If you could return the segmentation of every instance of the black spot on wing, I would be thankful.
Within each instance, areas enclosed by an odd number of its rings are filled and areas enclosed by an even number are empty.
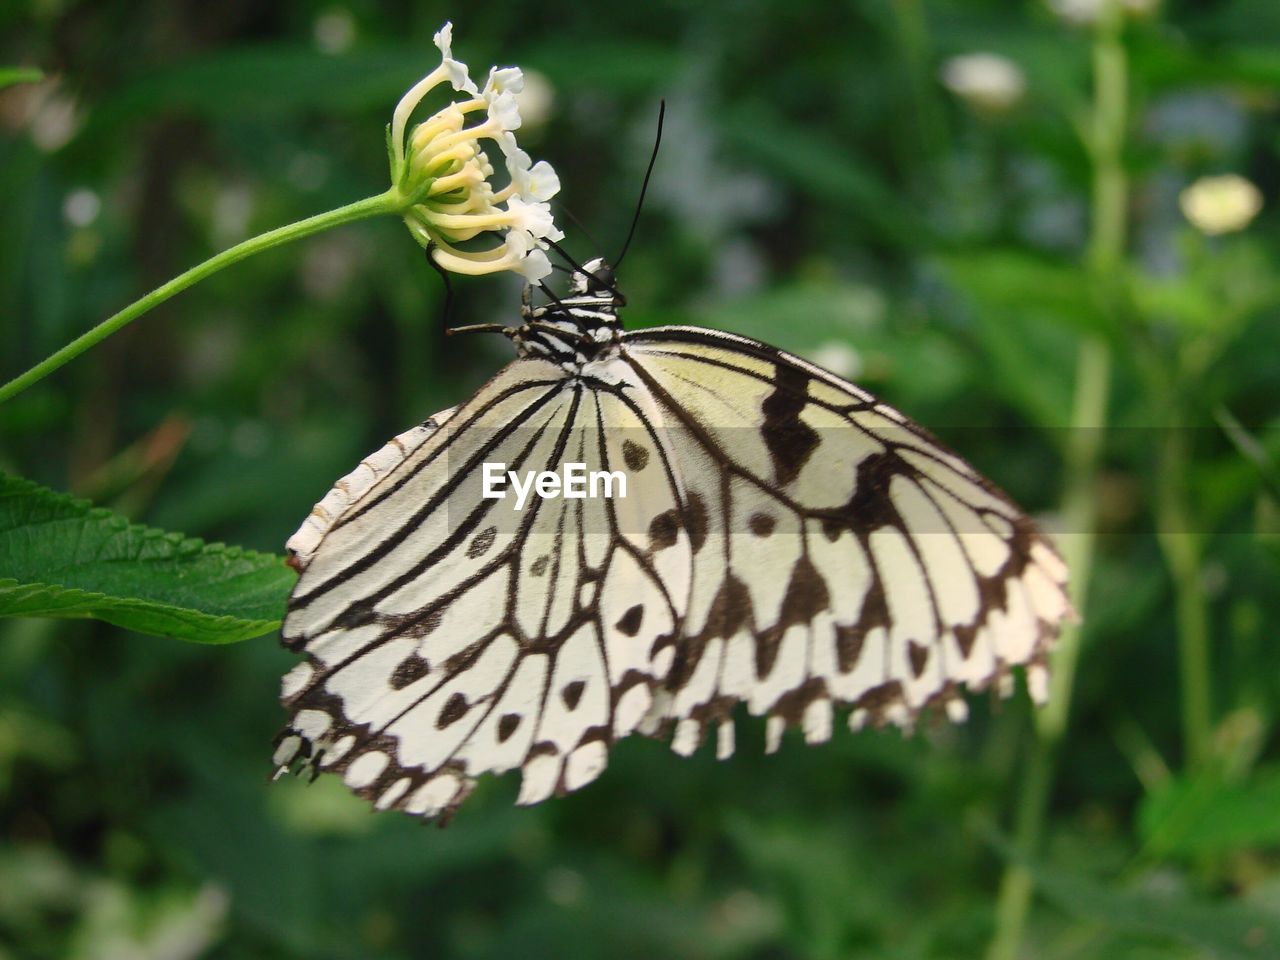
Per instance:
[[[922,675],[928,663],[930,655],[930,648],[913,640],[908,642],[908,657],[914,675],[917,679]]]
[[[575,709],[580,701],[586,685],[584,680],[575,680],[566,685],[561,691],[561,697],[567,709],[571,711]]]
[[[636,637],[642,623],[644,611],[643,605],[638,604],[629,608],[616,623],[616,629],[628,636]]]
[[[725,578],[712,601],[706,623],[699,634],[688,637],[677,646],[677,653],[667,683],[669,689],[678,690],[688,682],[701,658],[708,642],[717,638],[728,640],[737,634],[750,623],[752,606],[749,590],[743,582],[730,573]]]
[[[775,390],[762,403],[764,422],[760,429],[773,463],[776,481],[780,484],[787,484],[795,479],[820,442],[817,432],[799,417],[807,403],[806,394],[809,377],[801,369],[780,362],[776,368]]]
[[[502,716],[499,721],[497,730],[498,740],[501,743],[509,739],[514,733],[519,726],[522,718],[519,714],[513,713],[509,713]]]
[[[791,626],[808,624],[821,612],[829,608],[830,596],[825,580],[807,557],[802,556],[794,565],[780,611],[778,622],[760,634],[756,646],[756,660],[757,676],[762,679],[770,673],[775,662],[783,636]]]
[[[707,510],[703,498],[695,492],[689,492],[687,496],[684,513],[685,519],[685,526],[689,536],[692,552],[696,554],[706,542],[709,526]]]
[[[643,470],[648,464],[650,457],[649,451],[640,444],[630,439],[625,439],[622,445],[623,459],[628,469],[637,472]]]
[[[470,559],[478,558],[487,552],[494,544],[497,534],[497,526],[489,526],[480,532],[473,538],[466,551],[466,556]]]
[[[713,600],[703,633],[707,639],[718,638],[729,639],[736,635],[749,621],[751,606],[750,592],[744,583],[730,573],[725,579]]]
[[[776,519],[772,516],[761,512],[757,512],[752,514],[748,521],[748,525],[751,533],[758,537],[763,538],[769,537],[773,533],[776,523]]]
[[[915,473],[895,452],[880,452],[867,457],[858,464],[854,493],[849,502],[840,511],[839,519],[844,527],[867,532],[882,526],[890,525],[903,530],[904,525],[889,495],[890,482],[898,475]]]
[[[873,582],[864,599],[857,629],[864,636],[869,632],[877,627],[890,628],[891,622],[887,602],[882,583],[877,577]]]
[[[648,532],[651,551],[656,552],[674,545],[677,541],[679,530],[679,515],[676,510],[672,509],[663,512],[654,517],[650,524]]]
[[[839,671],[846,674],[852,671],[859,657],[865,641],[865,633],[859,626],[849,625],[838,625],[835,630],[837,662]]]
[[[469,707],[466,697],[459,692],[455,692],[448,700],[441,711],[436,722],[437,729],[444,729],[463,717],[466,713]]]
[[[428,635],[438,628],[443,618],[443,608],[439,608],[432,610],[421,622],[417,636],[424,636]]]
[[[400,690],[428,674],[430,667],[429,662],[416,654],[411,654],[396,667],[390,678],[390,684],[393,689]]]

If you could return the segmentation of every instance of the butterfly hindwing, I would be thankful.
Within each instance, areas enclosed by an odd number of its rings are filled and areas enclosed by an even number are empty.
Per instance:
[[[687,535],[673,523],[673,535],[655,544],[637,510],[676,517],[682,501],[653,415],[615,391],[587,389],[544,361],[518,360],[483,387],[470,402],[387,446],[399,456],[368,458],[380,469],[337,509],[316,513],[290,543],[302,575],[292,595],[283,630],[284,642],[308,658],[286,677],[282,694],[292,719],[278,742],[276,761],[281,770],[297,764],[335,772],[377,806],[430,816],[448,812],[464,799],[478,774],[523,768],[520,802],[529,803],[588,783],[603,770],[611,742],[636,728],[671,666],[685,596],[672,597],[669,584],[687,584],[690,564]],[[631,473],[626,497],[581,499],[529,497],[522,507],[480,495],[483,462],[499,462],[517,471],[554,471],[570,460],[607,474],[614,465]],[[629,426],[625,446],[613,428]]]

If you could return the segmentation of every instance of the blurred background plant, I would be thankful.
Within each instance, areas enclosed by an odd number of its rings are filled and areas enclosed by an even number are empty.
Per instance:
[[[1055,529],[1075,566],[1083,626],[1061,645],[1052,705],[1035,717],[1023,698],[912,738],[870,733],[761,757],[759,730],[730,763],[679,759],[657,742],[626,740],[590,790],[531,810],[514,810],[512,778],[485,784],[450,829],[423,831],[406,818],[372,815],[337,782],[266,784],[278,679],[292,660],[267,636],[226,647],[188,646],[90,622],[0,620],[0,956],[9,957],[1032,957],[1263,957],[1280,955],[1280,590],[1280,222],[1274,212],[1280,138],[1280,6],[1269,0],[892,0],[611,7],[551,0],[525,10],[416,4],[17,2],[1,10],[0,64],[45,71],[0,95],[0,378],[12,377],[169,276],[250,235],[384,189],[383,124],[400,93],[437,60],[431,34],[452,17],[463,58],[530,68],[521,139],[561,173],[564,202],[604,246],[570,230],[578,255],[617,253],[665,96],[669,125],[649,204],[624,274],[629,324],[694,322],[761,336],[854,378],[934,429]],[[342,228],[243,262],[165,305],[0,409],[0,468],[161,527],[274,553],[329,484],[388,436],[465,396],[510,354],[506,342],[442,338],[440,283],[394,217]],[[458,281],[455,323],[513,318],[519,280]]]

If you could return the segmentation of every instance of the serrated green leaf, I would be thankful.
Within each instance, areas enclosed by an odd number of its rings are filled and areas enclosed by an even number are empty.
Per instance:
[[[231,643],[261,635],[279,627],[286,596],[295,578],[281,558],[203,541],[135,524],[107,510],[22,479],[0,474],[0,617],[94,618],[144,633],[203,643]]]

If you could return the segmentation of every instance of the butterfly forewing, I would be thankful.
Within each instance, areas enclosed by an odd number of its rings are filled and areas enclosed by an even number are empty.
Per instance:
[[[937,703],[961,714],[958,685],[980,689],[1018,665],[1028,665],[1034,694],[1041,694],[1048,646],[1069,609],[1062,563],[1028,518],[960,459],[892,408],[799,358],[744,338],[696,328],[660,328],[627,335],[623,353],[671,421],[681,424],[700,453],[698,470],[684,483],[718,523],[695,556],[691,610],[666,706],[668,718],[686,726],[676,749],[695,746],[707,721],[721,717],[740,698],[752,713],[770,715],[770,745],[786,724],[800,724],[810,742],[827,738],[832,705],[851,706],[854,726],[869,719],[910,725],[923,707]]]

